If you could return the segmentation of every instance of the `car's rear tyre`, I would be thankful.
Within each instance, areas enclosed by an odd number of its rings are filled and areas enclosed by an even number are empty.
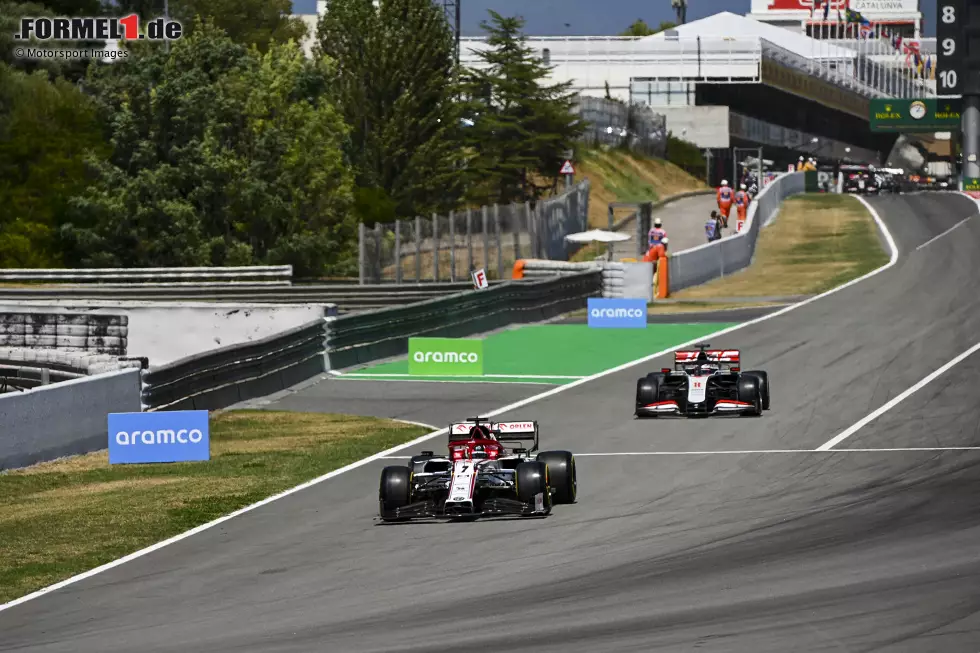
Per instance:
[[[515,474],[516,492],[518,500],[534,507],[537,494],[542,494],[545,510],[550,512],[551,502],[548,473],[548,468],[545,463],[537,461],[522,462],[516,467]]]
[[[651,373],[637,381],[636,398],[636,409],[643,407],[660,400],[660,388],[664,377],[664,373]]]
[[[737,392],[739,401],[750,403],[753,405],[753,410],[740,413],[744,416],[761,416],[763,409],[763,405],[759,381],[756,377],[752,376],[740,375],[737,384]]]
[[[567,451],[548,451],[537,454],[536,461],[546,464],[553,498],[555,504],[571,504],[576,501],[577,493],[577,478],[575,460],[573,454]]]
[[[394,510],[408,505],[411,500],[411,491],[412,469],[406,466],[390,466],[384,468],[382,472],[379,491],[379,509],[380,517],[386,521],[394,521],[389,516]]]
[[[769,410],[770,406],[769,381],[767,372],[763,371],[751,371],[744,374],[755,376],[759,382],[759,388],[761,396],[763,410]]]

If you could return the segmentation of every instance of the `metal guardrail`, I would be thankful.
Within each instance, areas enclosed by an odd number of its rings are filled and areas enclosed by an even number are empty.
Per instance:
[[[283,288],[250,284],[210,286],[151,288],[127,285],[123,286],[110,286],[11,288],[0,287],[0,301],[18,302],[25,301],[73,300],[154,301],[179,302],[202,301],[209,302],[288,303],[337,304],[339,314],[405,304],[457,293],[472,289],[472,282],[442,283],[375,284],[364,285],[336,283],[322,284],[296,284]],[[497,285],[503,281],[493,281],[490,285]]]
[[[288,282],[292,279],[292,265],[277,266],[205,267],[160,268],[101,268],[79,269],[0,269],[0,281],[52,281],[75,282],[138,281],[155,281],[174,280],[182,282],[198,282],[216,279],[237,282],[255,282],[259,280]]]
[[[408,338],[414,336],[462,337],[494,330],[512,324],[540,321],[586,306],[587,298],[602,293],[601,270],[596,270],[550,280],[524,282],[512,281],[481,291],[471,291],[401,307],[314,321],[286,332],[253,342],[233,345],[190,357],[144,372],[142,379],[142,404],[148,410],[220,409],[251,398],[268,395],[334,368],[344,368],[406,353]]]

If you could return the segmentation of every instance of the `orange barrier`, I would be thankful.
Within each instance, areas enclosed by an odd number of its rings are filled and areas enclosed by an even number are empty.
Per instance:
[[[513,266],[512,279],[523,279],[524,277],[525,260],[517,260]]]
[[[666,299],[669,295],[669,270],[668,261],[666,255],[662,255],[657,262],[657,288],[655,298],[660,299]]]

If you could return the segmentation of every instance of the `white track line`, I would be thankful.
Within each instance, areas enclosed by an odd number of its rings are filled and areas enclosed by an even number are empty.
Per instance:
[[[488,380],[484,381],[476,380],[431,379],[411,378],[413,379],[393,378],[385,378],[351,377],[345,376],[343,380],[350,381],[371,381],[395,383],[444,383],[459,384],[463,383],[472,384],[497,384],[520,385],[559,385],[559,382],[554,382],[527,380],[504,381],[500,380]]]
[[[715,455],[781,454],[846,453],[908,452],[978,451],[980,451],[980,446],[966,446],[964,447],[913,447],[891,448],[831,449],[782,449],[760,450],[727,450],[705,451],[655,451],[633,452],[612,452],[574,453],[575,457],[661,456],[692,456]],[[412,456],[385,456],[383,460],[408,460]]]
[[[108,563],[9,602],[0,606],[2,611],[104,572],[202,532],[236,517],[375,461],[394,453],[417,445],[438,436],[447,434],[449,428],[443,428],[433,432],[363,459],[209,522]],[[863,197],[856,197],[867,209],[882,232],[891,250],[891,260],[883,266],[847,283],[777,311],[674,346],[552,389],[485,414],[484,417],[493,417],[550,397],[578,386],[631,368],[648,362],[666,354],[772,319],[831,295],[872,277],[894,266],[898,262],[899,251],[891,234],[874,208]]]
[[[829,450],[868,424],[893,408],[917,391],[929,384],[941,375],[980,349],[980,342],[942,366],[888,402],[837,435],[819,447],[818,450]]]
[[[972,215],[966,218],[965,218],[953,226],[941,233],[922,244],[916,247],[916,251],[920,250],[935,241],[944,236],[948,234],[974,217]]]
[[[494,378],[540,379],[581,379],[586,377],[582,375],[571,376],[565,375],[532,375],[510,374],[485,374],[483,375],[450,375],[454,378],[471,379]],[[346,378],[368,378],[383,377],[406,378],[425,380],[424,376],[401,373],[347,373],[340,375]]]
[[[438,428],[436,426],[424,423],[414,421],[406,420],[395,418],[386,418],[398,422],[406,424],[418,426],[435,430]]]

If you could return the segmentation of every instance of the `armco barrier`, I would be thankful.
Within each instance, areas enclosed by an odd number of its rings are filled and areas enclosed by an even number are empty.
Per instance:
[[[471,281],[446,283],[390,284],[367,285],[328,283],[298,284],[282,287],[245,283],[202,284],[141,286],[134,284],[95,284],[67,287],[50,287],[40,286],[25,288],[0,287],[0,303],[11,304],[29,301],[122,301],[256,303],[310,303],[336,305],[338,312],[342,313],[408,304],[437,297],[460,293],[472,288]],[[490,285],[498,285],[499,281],[492,281]]]
[[[113,412],[140,412],[140,372],[136,369],[129,369],[37,388],[20,392],[0,395],[0,415],[4,416],[0,435],[0,469],[19,467],[68,455],[79,454],[107,448],[107,414]]]
[[[536,281],[509,282],[486,290],[422,302],[410,306],[339,317],[329,322],[328,349],[329,368],[344,368],[406,353],[408,336],[463,337],[494,330],[509,325],[542,321],[585,306],[588,297],[600,296],[602,284],[601,270],[593,269],[566,276]]]
[[[82,283],[129,282],[159,282],[163,281],[188,282],[202,282],[212,280],[221,280],[225,282],[255,282],[264,283],[275,282],[288,284],[292,277],[292,265],[277,266],[152,268],[103,268],[81,269],[0,269],[0,281],[32,281]]]
[[[585,306],[588,297],[598,296],[601,291],[601,271],[595,269],[568,276],[539,281],[508,282],[482,291],[473,291],[399,307],[318,320],[289,331],[257,341],[224,347],[151,369],[143,374],[142,403],[149,410],[218,409],[249,399],[267,395],[331,369],[344,368],[406,353],[410,336],[463,337],[489,331],[512,324],[541,321]]]
[[[704,245],[672,254],[668,258],[669,289],[671,293],[690,287],[702,284],[713,279],[736,272],[750,265],[761,227],[769,221],[786,198],[805,192],[805,173],[783,173],[763,189],[750,206],[745,231]]]
[[[146,408],[176,410],[217,409],[252,398],[270,394],[323,372],[326,328],[324,319],[320,318],[303,325],[259,340],[227,346],[182,359],[151,369],[143,374],[142,400]]]
[[[128,318],[124,315],[35,311],[26,310],[22,312],[0,311],[0,347],[38,348],[107,353],[123,356],[127,354]]]

